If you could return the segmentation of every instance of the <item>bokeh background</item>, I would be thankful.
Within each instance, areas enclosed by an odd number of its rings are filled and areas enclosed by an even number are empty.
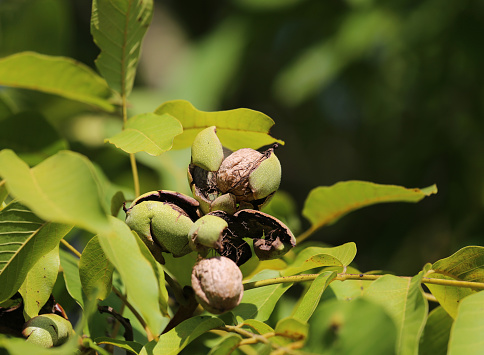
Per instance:
[[[484,2],[461,0],[380,1],[376,0],[323,1],[319,0],[155,0],[156,7],[152,25],[145,40],[135,88],[130,98],[131,114],[151,111],[168,99],[187,99],[201,110],[218,110],[245,107],[264,112],[277,122],[270,133],[286,142],[277,152],[283,167],[282,190],[290,195],[295,208],[288,212],[293,230],[300,233],[310,225],[299,213],[311,188],[354,179],[413,187],[424,187],[437,183],[439,193],[416,204],[390,204],[373,206],[350,214],[334,225],[319,230],[312,238],[335,246],[353,240],[359,248],[356,262],[361,270],[381,269],[410,275],[419,271],[424,264],[449,255],[464,245],[482,245],[484,241],[484,41]],[[91,38],[89,28],[91,2],[84,0],[0,0],[0,57],[26,50],[72,57],[92,67],[98,51]],[[113,182],[129,191],[132,187],[128,157],[102,141],[120,130],[120,119],[103,115],[85,106],[55,97],[18,90],[0,90],[0,99],[19,112],[28,109],[39,110],[64,138],[66,147],[85,154],[98,164]],[[142,191],[171,188],[186,191],[185,170],[187,151],[177,151],[155,158],[139,156]]]

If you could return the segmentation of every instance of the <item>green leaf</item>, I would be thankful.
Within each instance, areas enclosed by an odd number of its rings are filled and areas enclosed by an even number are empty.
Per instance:
[[[221,342],[211,349],[208,355],[223,355],[232,354],[242,340],[242,339],[241,335],[231,333],[226,336],[225,336]]]
[[[154,334],[161,333],[164,320],[160,310],[159,301],[159,293],[158,280],[150,262],[144,257],[139,247],[135,237],[127,225],[118,219],[111,217],[112,232],[99,234],[99,242],[104,252],[109,260],[114,266],[119,273],[127,289],[128,299],[140,313]]]
[[[93,232],[109,230],[109,225],[100,193],[98,180],[92,164],[87,158],[77,153],[69,151],[62,151],[47,159],[33,168],[29,169],[28,165],[24,162],[11,150],[1,150],[0,155],[0,174],[6,181],[9,192],[27,206],[36,214],[45,220],[67,224],[73,224]]]
[[[361,298],[359,298],[351,302],[342,301],[334,299],[321,304],[314,314],[309,323],[309,333],[307,346],[303,349],[319,354],[372,355],[380,355],[395,354],[396,328],[392,320],[387,314],[382,306]]]
[[[140,355],[174,355],[179,354],[181,350],[185,348],[188,344],[203,334],[210,330],[224,325],[223,321],[218,318],[205,316],[196,316],[184,321],[166,333],[161,335],[157,343],[147,343],[140,353]]]
[[[457,314],[459,305],[462,299],[476,292],[468,288],[448,286],[430,284],[426,284],[430,291],[437,299],[441,305],[453,319],[457,316]],[[451,280],[455,280],[453,277],[436,273],[431,273],[427,277],[438,279]]]
[[[426,196],[436,193],[438,188],[434,185],[424,189],[408,189],[403,187],[391,185],[381,185],[373,183],[361,181],[348,181],[344,182],[340,182],[328,187],[317,187],[310,192],[305,202],[302,214],[311,222],[313,228],[319,228],[323,226],[332,224],[345,215],[357,209],[379,203],[396,202],[417,202]]]
[[[125,96],[130,94],[133,84],[140,53],[141,43],[151,21],[153,9],[153,0],[130,0],[126,1],[104,0],[94,0],[92,6],[91,31],[94,41],[102,51],[95,62],[98,69],[112,89]]]
[[[111,200],[111,215],[115,217],[118,216],[119,213],[124,204],[127,200],[122,191],[117,191],[113,196]]]
[[[63,275],[67,291],[72,298],[84,309],[84,303],[82,290],[80,278],[79,273],[79,259],[73,255],[69,252],[62,249],[60,251],[60,263],[62,267],[63,271]]]
[[[312,247],[304,248],[297,256],[293,263],[287,268],[281,272],[281,276],[290,276],[314,268],[328,266],[337,266],[346,267],[351,263],[356,255],[356,243],[350,242],[339,246],[330,248]]]
[[[156,109],[155,113],[160,115],[167,113],[178,119],[181,123],[183,127],[183,133],[175,138],[174,145],[174,149],[178,149],[190,147],[196,135],[202,130],[211,126],[216,126],[217,130],[217,135],[224,146],[234,151],[241,148],[250,148],[257,149],[265,145],[276,143],[284,144],[283,141],[275,139],[269,135],[270,128],[274,125],[274,121],[266,115],[260,112],[248,109],[242,108],[232,110],[212,112],[206,112],[197,110],[192,104],[187,101],[181,100],[175,100],[166,102]]]
[[[94,106],[110,112],[114,111],[114,108],[108,100],[111,95],[111,92],[105,81],[87,66],[70,58],[50,56],[40,54],[32,52],[23,52],[0,59],[0,85],[35,90],[57,95]]]
[[[461,249],[449,257],[439,260],[432,265],[432,269],[434,273],[430,274],[429,277],[441,279],[467,281],[484,282],[484,247],[476,246],[469,246]],[[466,288],[461,288],[437,285],[428,285],[429,289],[439,302],[450,315],[455,318],[460,300],[469,295],[476,292]]]
[[[322,297],[323,299],[328,298],[335,298],[339,300],[351,301],[359,297],[364,295],[365,290],[373,283],[373,281],[355,280],[347,280],[343,281],[335,280],[331,282],[328,288]]]
[[[112,345],[125,350],[132,352],[136,354],[140,354],[139,353],[143,347],[143,345],[139,343],[132,341],[127,341],[105,337],[99,337],[95,339],[94,338],[94,342],[98,344],[107,344]]]
[[[3,203],[7,197],[8,196],[8,192],[6,188],[6,185],[4,180],[0,181],[0,211],[3,207],[2,205]]]
[[[27,275],[19,290],[23,300],[24,306],[24,313],[30,318],[37,316],[39,311],[49,299],[56,281],[59,270],[59,248],[57,246],[49,252],[41,256],[41,257],[30,270]]]
[[[37,112],[24,112],[11,115],[2,121],[2,130],[0,130],[0,146],[14,150],[26,162],[31,165],[38,164],[43,160],[61,150],[68,148],[67,142],[59,136],[58,132],[53,128],[43,115]]]
[[[69,231],[73,227],[43,221],[34,214],[19,202],[14,201],[0,211],[0,233],[1,237],[0,246],[0,286],[0,303],[14,295],[23,282],[29,271],[40,258],[57,246],[59,242]]]
[[[263,322],[268,320],[273,311],[275,306],[279,299],[293,284],[288,282],[287,284],[277,284],[245,290],[240,304],[231,311],[235,316],[239,323],[243,322],[247,319],[255,319]],[[280,273],[273,270],[264,270],[253,277],[250,281],[255,281],[273,278],[280,277]]]
[[[285,343],[289,343],[289,340],[296,341],[301,341],[306,339],[308,335],[309,327],[307,323],[298,319],[289,317],[290,318],[285,318],[280,320],[277,324],[275,328],[275,332],[277,336],[281,336],[285,339]]]
[[[397,327],[398,333],[396,348],[397,354],[418,354],[419,339],[424,327],[428,310],[428,304],[423,294],[421,287],[421,282],[423,275],[423,271],[411,279],[406,279],[391,275],[386,275],[373,282],[365,291],[365,297],[370,300],[382,305],[394,321]],[[426,268],[430,267],[429,264]]]
[[[484,300],[484,292],[481,291],[471,295],[463,299],[460,304],[457,315],[451,330],[450,339],[448,345],[448,355],[458,355],[463,354],[467,355],[482,354],[483,348],[482,331],[484,328],[484,310],[483,306]]]
[[[419,350],[419,355],[443,355],[447,354],[447,350],[450,333],[453,322],[453,318],[445,311],[443,307],[439,306],[431,311],[429,315],[420,341]]]
[[[159,115],[152,113],[147,113],[134,116],[128,120],[123,131],[105,141],[108,142],[128,153],[136,153],[142,151],[154,156],[158,156],[164,152],[171,149],[175,137],[183,132],[183,128],[180,122],[173,117],[167,114]]]
[[[336,272],[332,271],[328,271],[321,274],[313,281],[308,289],[304,295],[299,301],[297,305],[293,310],[292,317],[300,321],[307,322],[317,307],[319,303],[321,297],[324,291],[331,281],[337,276]]]
[[[160,308],[162,312],[165,316],[169,317],[168,310],[168,306],[169,298],[168,291],[166,286],[165,275],[164,270],[161,264],[157,262],[148,248],[135,231],[132,231],[133,235],[134,235],[139,247],[141,252],[145,258],[145,259],[149,261],[151,265],[157,279],[159,288],[158,292],[159,296],[159,302]]]
[[[87,244],[82,253],[79,262],[79,275],[81,284],[85,294],[89,298],[96,294],[99,299],[103,300],[108,296],[111,291],[112,285],[112,279],[114,267],[107,257],[100,245],[98,236],[94,236]]]

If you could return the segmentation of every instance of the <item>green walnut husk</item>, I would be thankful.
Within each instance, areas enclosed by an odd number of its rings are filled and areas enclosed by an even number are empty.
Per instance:
[[[216,133],[216,126],[211,126],[201,131],[195,138],[191,148],[191,163],[196,166],[208,171],[217,171],[219,168],[224,158],[223,147]]]
[[[188,234],[189,242],[191,249],[200,253],[206,254],[209,248],[220,250],[223,237],[225,231],[228,227],[228,223],[222,218],[212,215],[205,215],[195,222],[192,226]]]
[[[239,304],[243,296],[242,274],[239,268],[233,261],[228,258],[222,256],[207,259],[203,259],[196,263],[193,268],[191,277],[192,287],[195,293],[195,297],[202,307],[209,312],[216,314],[221,314],[231,310]]]
[[[222,163],[217,173],[217,186],[221,193],[230,193],[235,195],[237,203],[245,201],[249,202],[262,199],[268,197],[274,193],[279,187],[281,179],[281,165],[272,148],[262,153],[249,148],[243,148],[229,155]]]
[[[126,222],[131,229],[137,232],[139,236],[148,247],[154,256],[160,263],[164,263],[162,252],[172,253],[175,257],[180,257],[191,252],[188,242],[187,235],[193,223],[198,217],[196,210],[198,206],[198,202],[190,197],[174,192],[161,190],[148,193],[141,196],[136,200],[132,204],[126,211]]]
[[[44,314],[32,318],[25,323],[22,335],[27,339],[25,340],[43,347],[48,348],[61,345],[67,341],[73,332],[72,325],[67,319],[55,314]]]

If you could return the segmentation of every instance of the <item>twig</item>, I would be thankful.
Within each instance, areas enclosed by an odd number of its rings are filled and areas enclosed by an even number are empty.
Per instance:
[[[100,313],[108,313],[112,315],[115,319],[119,321],[119,323],[123,325],[125,331],[123,335],[126,341],[133,341],[134,339],[133,330],[129,319],[124,317],[119,313],[115,311],[112,307],[98,305],[98,309]]]

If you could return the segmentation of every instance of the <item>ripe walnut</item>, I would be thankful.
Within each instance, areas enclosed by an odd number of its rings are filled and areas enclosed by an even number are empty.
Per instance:
[[[233,261],[225,257],[213,257],[215,258],[203,259],[194,265],[191,278],[192,286],[195,292],[196,298],[205,310],[215,314],[220,314],[231,310],[239,304],[243,295],[242,274],[239,268]]]

